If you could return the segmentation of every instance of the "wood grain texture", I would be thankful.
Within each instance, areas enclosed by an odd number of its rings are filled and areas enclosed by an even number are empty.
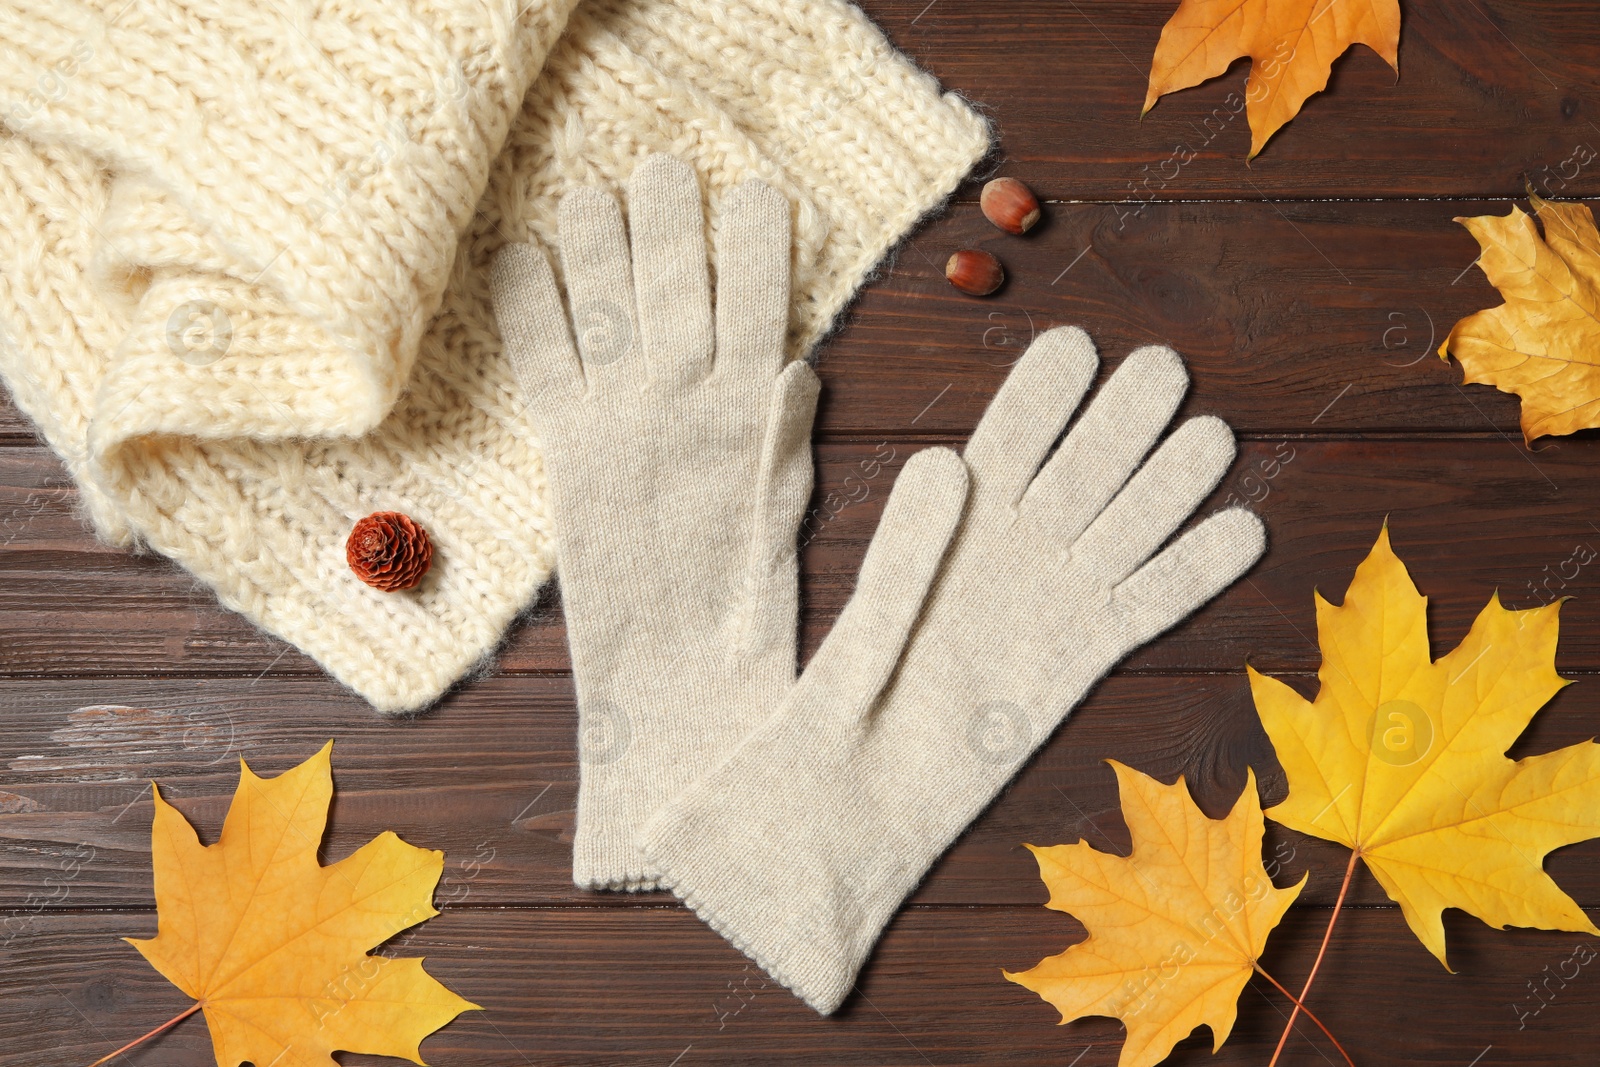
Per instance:
[[[1360,203],[1209,203],[1151,206],[1136,214],[1113,204],[1050,205],[1047,222],[1024,238],[1005,236],[968,205],[953,210],[898,255],[890,274],[863,295],[844,331],[818,354],[825,389],[820,424],[827,433],[969,431],[1031,337],[1054,325],[1085,325],[1107,364],[1146,344],[1168,344],[1190,361],[1196,407],[1225,416],[1241,434],[1269,434],[1313,428],[1320,432],[1517,432],[1517,400],[1485,386],[1462,387],[1460,367],[1440,361],[1434,352],[1457,320],[1503,301],[1473,264],[1479,247],[1454,217],[1509,212],[1509,201],[1425,201]],[[1010,281],[992,299],[967,298],[948,285],[941,270],[950,253],[965,246],[986,249],[1006,264]]]
[[[1574,502],[1600,499],[1600,471],[1585,440],[1567,439],[1531,452],[1498,434],[1425,437],[1290,435],[1244,440],[1238,461],[1206,507],[1251,502],[1265,519],[1273,548],[1249,576],[1158,642],[1133,654],[1124,667],[1131,671],[1237,671],[1249,656],[1263,669],[1309,672],[1317,665],[1312,590],[1338,598],[1387,516],[1397,549],[1432,602],[1436,652],[1449,650],[1496,588],[1509,606],[1526,607],[1569,595],[1558,667],[1569,672],[1600,672],[1600,562],[1572,566],[1600,542],[1595,515]],[[137,676],[152,669],[201,676],[240,674],[271,678],[321,672],[309,659],[224,609],[179,568],[158,559],[133,557],[95,542],[73,514],[73,490],[52,487],[43,508],[28,515],[24,535],[0,546],[0,670],[5,675]],[[817,483],[803,556],[804,650],[813,651],[843,606],[899,466],[922,447],[963,442],[942,434],[820,440]],[[567,670],[564,627],[554,603],[544,603],[515,627],[499,656],[499,668],[512,674]],[[37,448],[0,448],[0,507],[28,512],[32,485],[52,479],[53,460]]]
[[[1429,604],[1435,654],[1454,645],[1493,590],[1519,608],[1565,596],[1558,669],[1579,682],[1556,697],[1510,753],[1519,757],[1586,740],[1600,731],[1600,561],[1600,473],[1600,433],[1521,446],[1515,398],[1473,385],[1431,352],[1455,320],[1500,300],[1472,264],[1478,247],[1453,216],[1505,212],[1530,180],[1545,196],[1600,196],[1600,128],[1600,19],[1580,0],[1489,0],[1404,7],[1399,79],[1363,47],[1336,62],[1332,83],[1247,167],[1248,131],[1226,102],[1244,87],[1245,62],[1209,84],[1167,97],[1138,122],[1149,57],[1176,0],[862,0],[894,39],[951,87],[983,103],[1003,138],[986,171],[1022,176],[1047,200],[1045,222],[1024,239],[1000,235],[979,214],[974,181],[902,248],[819,351],[818,477],[803,555],[803,647],[809,655],[843,606],[897,470],[920,447],[962,444],[1030,337],[1056,323],[1086,326],[1110,368],[1136,346],[1168,342],[1186,357],[1195,383],[1184,413],[1222,415],[1242,436],[1241,458],[1207,507],[1246,500],[1264,515],[1272,544],[1250,578],[1112,673],[936,867],[895,922],[840,1015],[817,1018],[665,896],[581,893],[569,885],[576,723],[560,602],[550,590],[514,629],[494,666],[415,719],[382,720],[286,643],[253,629],[173,564],[100,546],[77,517],[77,491],[2,391],[0,395],[0,1067],[79,1067],[185,1008],[184,998],[116,938],[150,934],[150,779],[213,839],[244,755],[260,773],[279,773],[334,736],[337,794],[323,855],[334,861],[385,829],[446,853],[440,917],[390,944],[491,1010],[465,1016],[423,1045],[429,1063],[467,1065],[1107,1065],[1116,1063],[1122,1027],[1104,1019],[1059,1026],[1049,1005],[1001,979],[1082,936],[1074,920],[1041,907],[1046,895],[1022,842],[1128,847],[1107,757],[1192,787],[1205,811],[1221,814],[1254,766],[1269,804],[1286,788],[1241,676],[1245,660],[1311,694],[1318,660],[1311,590],[1338,599],[1384,520]],[[1493,929],[1456,911],[1445,915],[1454,977],[1425,953],[1370,877],[1359,873],[1311,1002],[1363,1065],[1591,1064],[1596,1027],[1591,938]],[[1269,944],[1264,966],[1294,986],[1308,971],[1345,866],[1343,850],[1269,825],[1266,847],[1282,884],[1309,873],[1307,891]],[[1259,980],[1245,992],[1231,1042],[1214,1058],[1205,1031],[1180,1044],[1171,1064],[1266,1064],[1286,1008]],[[1011,280],[990,300],[962,297],[942,279],[942,262],[959,247],[983,247],[1004,260]],[[1559,884],[1600,917],[1600,842],[1559,850],[1545,865]],[[191,1020],[120,1067],[195,1067],[212,1062],[203,1026]],[[1300,1025],[1283,1067],[1341,1062],[1313,1028]]]
[[[1167,343],[1190,361],[1196,406],[1224,416],[1243,434],[1310,429],[1331,432],[1517,432],[1517,400],[1486,386],[1461,386],[1461,371],[1432,354],[1456,320],[1502,301],[1474,265],[1479,246],[1453,217],[1510,211],[1509,201],[1430,200],[1417,202],[1197,203],[1134,207],[1103,204],[1049,204],[1045,222],[1024,238],[1009,237],[988,224],[975,204],[959,204],[921,229],[847,313],[842,329],[815,353],[825,389],[817,429],[826,435],[919,432],[968,434],[1030,337],[1054,324],[1084,325],[1109,363],[1142,344]],[[1009,281],[996,296],[978,300],[955,291],[943,277],[943,264],[961,247],[986,248],[1006,264]],[[29,425],[6,397],[0,400],[0,443],[32,443]]]
[[[415,721],[383,721],[324,679],[277,681],[266,691],[246,680],[9,685],[0,716],[0,751],[11,754],[0,778],[0,908],[46,911],[150,904],[150,781],[194,823],[203,840],[215,840],[237,781],[240,757],[265,776],[293,767],[334,735],[336,795],[323,860],[334,863],[386,829],[446,854],[445,898],[480,906],[576,905],[625,906],[641,898],[576,890],[570,883],[569,854],[577,783],[576,718],[569,680],[499,676],[464,689]],[[1113,676],[1083,703],[943,860],[913,898],[916,903],[954,905],[1042,903],[1033,860],[1021,845],[1086,841],[1103,850],[1126,853],[1129,843],[1108,758],[1170,782],[1183,775],[1204,811],[1217,818],[1227,813],[1254,767],[1266,805],[1282,799],[1288,787],[1255,716],[1243,672],[1208,676]],[[1347,856],[1341,849],[1269,824],[1266,848],[1286,885],[1310,871],[1306,903],[1333,903]],[[1594,720],[1579,689],[1559,695],[1519,743],[1515,754],[1543,752],[1590,739]],[[1600,907],[1600,842],[1588,842],[1557,852],[1547,869],[1581,904]],[[1375,884],[1363,883],[1353,899],[1358,904],[1387,904]],[[1314,692],[1315,678],[1290,676],[1290,683]]]
[[[1061,1026],[1054,1008],[1001,976],[1001,969],[1021,970],[1084,936],[1074,920],[1043,908],[914,908],[899,915],[851,996],[836,1017],[820,1019],[687,913],[674,908],[481,910],[458,907],[393,941],[388,953],[426,957],[429,971],[487,1010],[468,1014],[422,1044],[425,1060],[454,1067],[643,1067],[695,1063],[741,1065],[824,1063],[837,1067],[1016,1064],[1044,1067],[1110,1067],[1117,1062],[1122,1025],[1099,1017]],[[1352,909],[1344,916],[1312,1006],[1360,1064],[1410,1064],[1462,1067],[1490,1048],[1480,1063],[1593,1064],[1592,1049],[1571,1035],[1590,1030],[1595,941],[1581,936],[1492,931],[1473,923],[1446,923],[1457,974],[1449,975],[1409,936],[1393,910]],[[0,1023],[7,1035],[5,1062],[41,1067],[78,1067],[181,1011],[190,1003],[116,938],[154,933],[152,913],[122,912],[39,919],[10,958]],[[1168,1063],[1177,1067],[1266,1064],[1285,1021],[1285,1001],[1258,978],[1242,993],[1234,1035],[1215,1058],[1204,1029],[1178,1046]],[[1261,962],[1282,982],[1304,975],[1316,951],[1328,910],[1296,907],[1288,915]],[[203,1027],[193,1018],[159,1041],[118,1061],[125,1067],[202,1067],[213,1062]],[[1289,1064],[1343,1064],[1326,1040],[1309,1027],[1289,1045]],[[343,1063],[378,1066],[396,1061],[348,1055]],[[1528,982],[1550,982],[1542,1000],[1530,993]]]
[[[1050,197],[1103,200],[1133,199],[1521,195],[1525,178],[1556,184],[1577,145],[1600,149],[1600,110],[1591,58],[1600,50],[1600,24],[1586,0],[1476,0],[1462,4],[1403,4],[1398,74],[1362,45],[1335,61],[1329,85],[1246,166],[1250,137],[1241,108],[1249,60],[1239,60],[1219,79],[1163,98],[1139,121],[1156,41],[1177,3],[1093,0],[962,3],[957,0],[882,0],[865,5],[897,40],[946,84],[982,103],[1000,128],[1007,169]],[[1593,196],[1600,190],[1599,157],[1556,190],[1558,195]]]

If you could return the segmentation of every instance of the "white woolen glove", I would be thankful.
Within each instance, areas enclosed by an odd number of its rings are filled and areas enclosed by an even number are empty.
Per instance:
[[[1099,679],[1128,652],[1171,627],[1242,575],[1264,550],[1264,529],[1255,514],[1236,508],[1211,516],[1157,554],[1223,476],[1236,453],[1232,434],[1216,417],[1191,418],[1155,448],[1187,389],[1187,375],[1175,352],[1148,347],[1129,355],[1051,456],[1051,448],[1094,377],[1098,359],[1085,333],[1063,327],[1040,336],[1005,382],[962,456],[937,447],[915,455],[900,474],[846,609],[793,690],[725,763],[664,807],[647,827],[643,844],[669,886],[709,924],[820,1013],[837,1009],[887,921],[929,868]]]
[[[668,156],[651,156],[636,168],[628,189],[631,246],[616,199],[597,188],[574,190],[559,205],[560,244],[577,347],[549,263],[534,246],[508,245],[491,269],[497,318],[542,444],[579,712],[580,778],[574,848],[574,881],[590,888],[650,888],[657,877],[636,846],[640,829],[658,806],[720,762],[749,730],[772,713],[794,680],[797,609],[795,541],[813,480],[809,436],[819,385],[804,362],[784,363],[789,294],[790,210],[786,198],[762,182],[747,182],[725,196],[717,228],[717,301],[713,312],[699,185],[690,167]]]

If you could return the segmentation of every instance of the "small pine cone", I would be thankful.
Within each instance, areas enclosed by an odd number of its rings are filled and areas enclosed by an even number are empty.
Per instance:
[[[406,591],[419,584],[431,565],[433,549],[426,531],[406,515],[396,512],[377,512],[356,523],[347,541],[346,551],[348,564],[361,581],[383,591]]]

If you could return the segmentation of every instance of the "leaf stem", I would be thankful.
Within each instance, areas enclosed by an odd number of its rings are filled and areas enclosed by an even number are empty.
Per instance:
[[[1336,922],[1342,909],[1356,866],[1361,854],[1358,849],[1352,852],[1337,899],[1316,958],[1304,985],[1268,1067],[1275,1067],[1287,1042],[1298,1015],[1303,1009],[1302,1003],[1306,997],[1326,952]]]
[[[1345,1059],[1349,1067],[1354,1067],[1354,1063],[1348,1053],[1334,1036],[1325,1024],[1298,999],[1271,975],[1257,964],[1253,964],[1254,970],[1281,992],[1320,1029]]]
[[[188,1009],[142,1036],[94,1062],[90,1067],[100,1067],[116,1057],[164,1031],[170,1028],[201,1009],[205,1003],[201,1001],[194,1004]]]

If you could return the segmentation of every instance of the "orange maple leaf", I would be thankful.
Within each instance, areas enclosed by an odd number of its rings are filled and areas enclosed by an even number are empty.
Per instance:
[[[1530,194],[1531,205],[1544,230],[1542,239],[1534,219],[1513,204],[1509,215],[1456,218],[1480,243],[1479,267],[1506,300],[1500,306],[1480,311],[1459,321],[1437,352],[1442,359],[1457,357],[1468,383],[1484,383],[1521,397],[1521,426],[1527,443],[1545,435],[1561,435],[1600,425],[1600,235],[1589,207],[1579,203],[1556,203]]]
[[[1554,669],[1561,603],[1510,611],[1493,595],[1461,643],[1447,655],[1433,660],[1427,628],[1426,602],[1391,546],[1386,525],[1358,568],[1340,607],[1316,595],[1319,642],[1324,654],[1316,699],[1307,700],[1290,686],[1247,668],[1258,713],[1289,782],[1288,797],[1266,814],[1284,827],[1345,845],[1368,867],[1424,946],[1447,967],[1443,910],[1456,907],[1500,930],[1509,925],[1600,934],[1586,913],[1543,869],[1543,858],[1554,849],[1600,836],[1600,745],[1588,742],[1514,760],[1505,754],[1542,706],[1568,683]]]
[[[1276,131],[1297,115],[1305,100],[1326,87],[1333,61],[1355,44],[1366,44],[1398,72],[1397,52],[1400,24],[1399,0],[1184,0],[1164,27],[1153,58],[1143,115],[1165,94],[1196,85],[1220,75],[1241,55],[1254,61],[1245,92],[1252,139],[1249,158],[1254,158]]]
[[[1305,884],[1276,888],[1262,862],[1263,817],[1253,770],[1234,808],[1223,820],[1208,819],[1195,805],[1182,778],[1170,787],[1113,761],[1133,848],[1128,857],[1100,852],[1084,842],[1042,848],[1029,845],[1051,894],[1047,906],[1076,916],[1088,930],[1088,938],[1020,973],[1003,972],[1005,977],[1037,993],[1060,1011],[1063,1023],[1092,1014],[1122,1019],[1127,1032],[1118,1067],[1149,1067],[1167,1057],[1175,1043],[1203,1024],[1211,1028],[1215,1052],[1229,1036],[1235,1019],[1237,998],[1254,973],[1263,973],[1257,961],[1269,936]]]
[[[219,1067],[234,1067],[245,1062],[276,1067],[337,1067],[333,1050],[404,1057],[420,1064],[420,1040],[464,1011],[476,1008],[424,972],[421,959],[372,956],[367,951],[399,932],[437,914],[430,900],[442,871],[443,853],[410,846],[388,831],[333,866],[323,867],[317,858],[332,794],[331,742],[311,759],[274,779],[259,779],[241,759],[241,778],[217,843],[202,847],[191,824],[156,791],[152,846],[159,933],[151,940],[128,939],[160,973],[198,1002],[190,1011],[203,1010]]]

